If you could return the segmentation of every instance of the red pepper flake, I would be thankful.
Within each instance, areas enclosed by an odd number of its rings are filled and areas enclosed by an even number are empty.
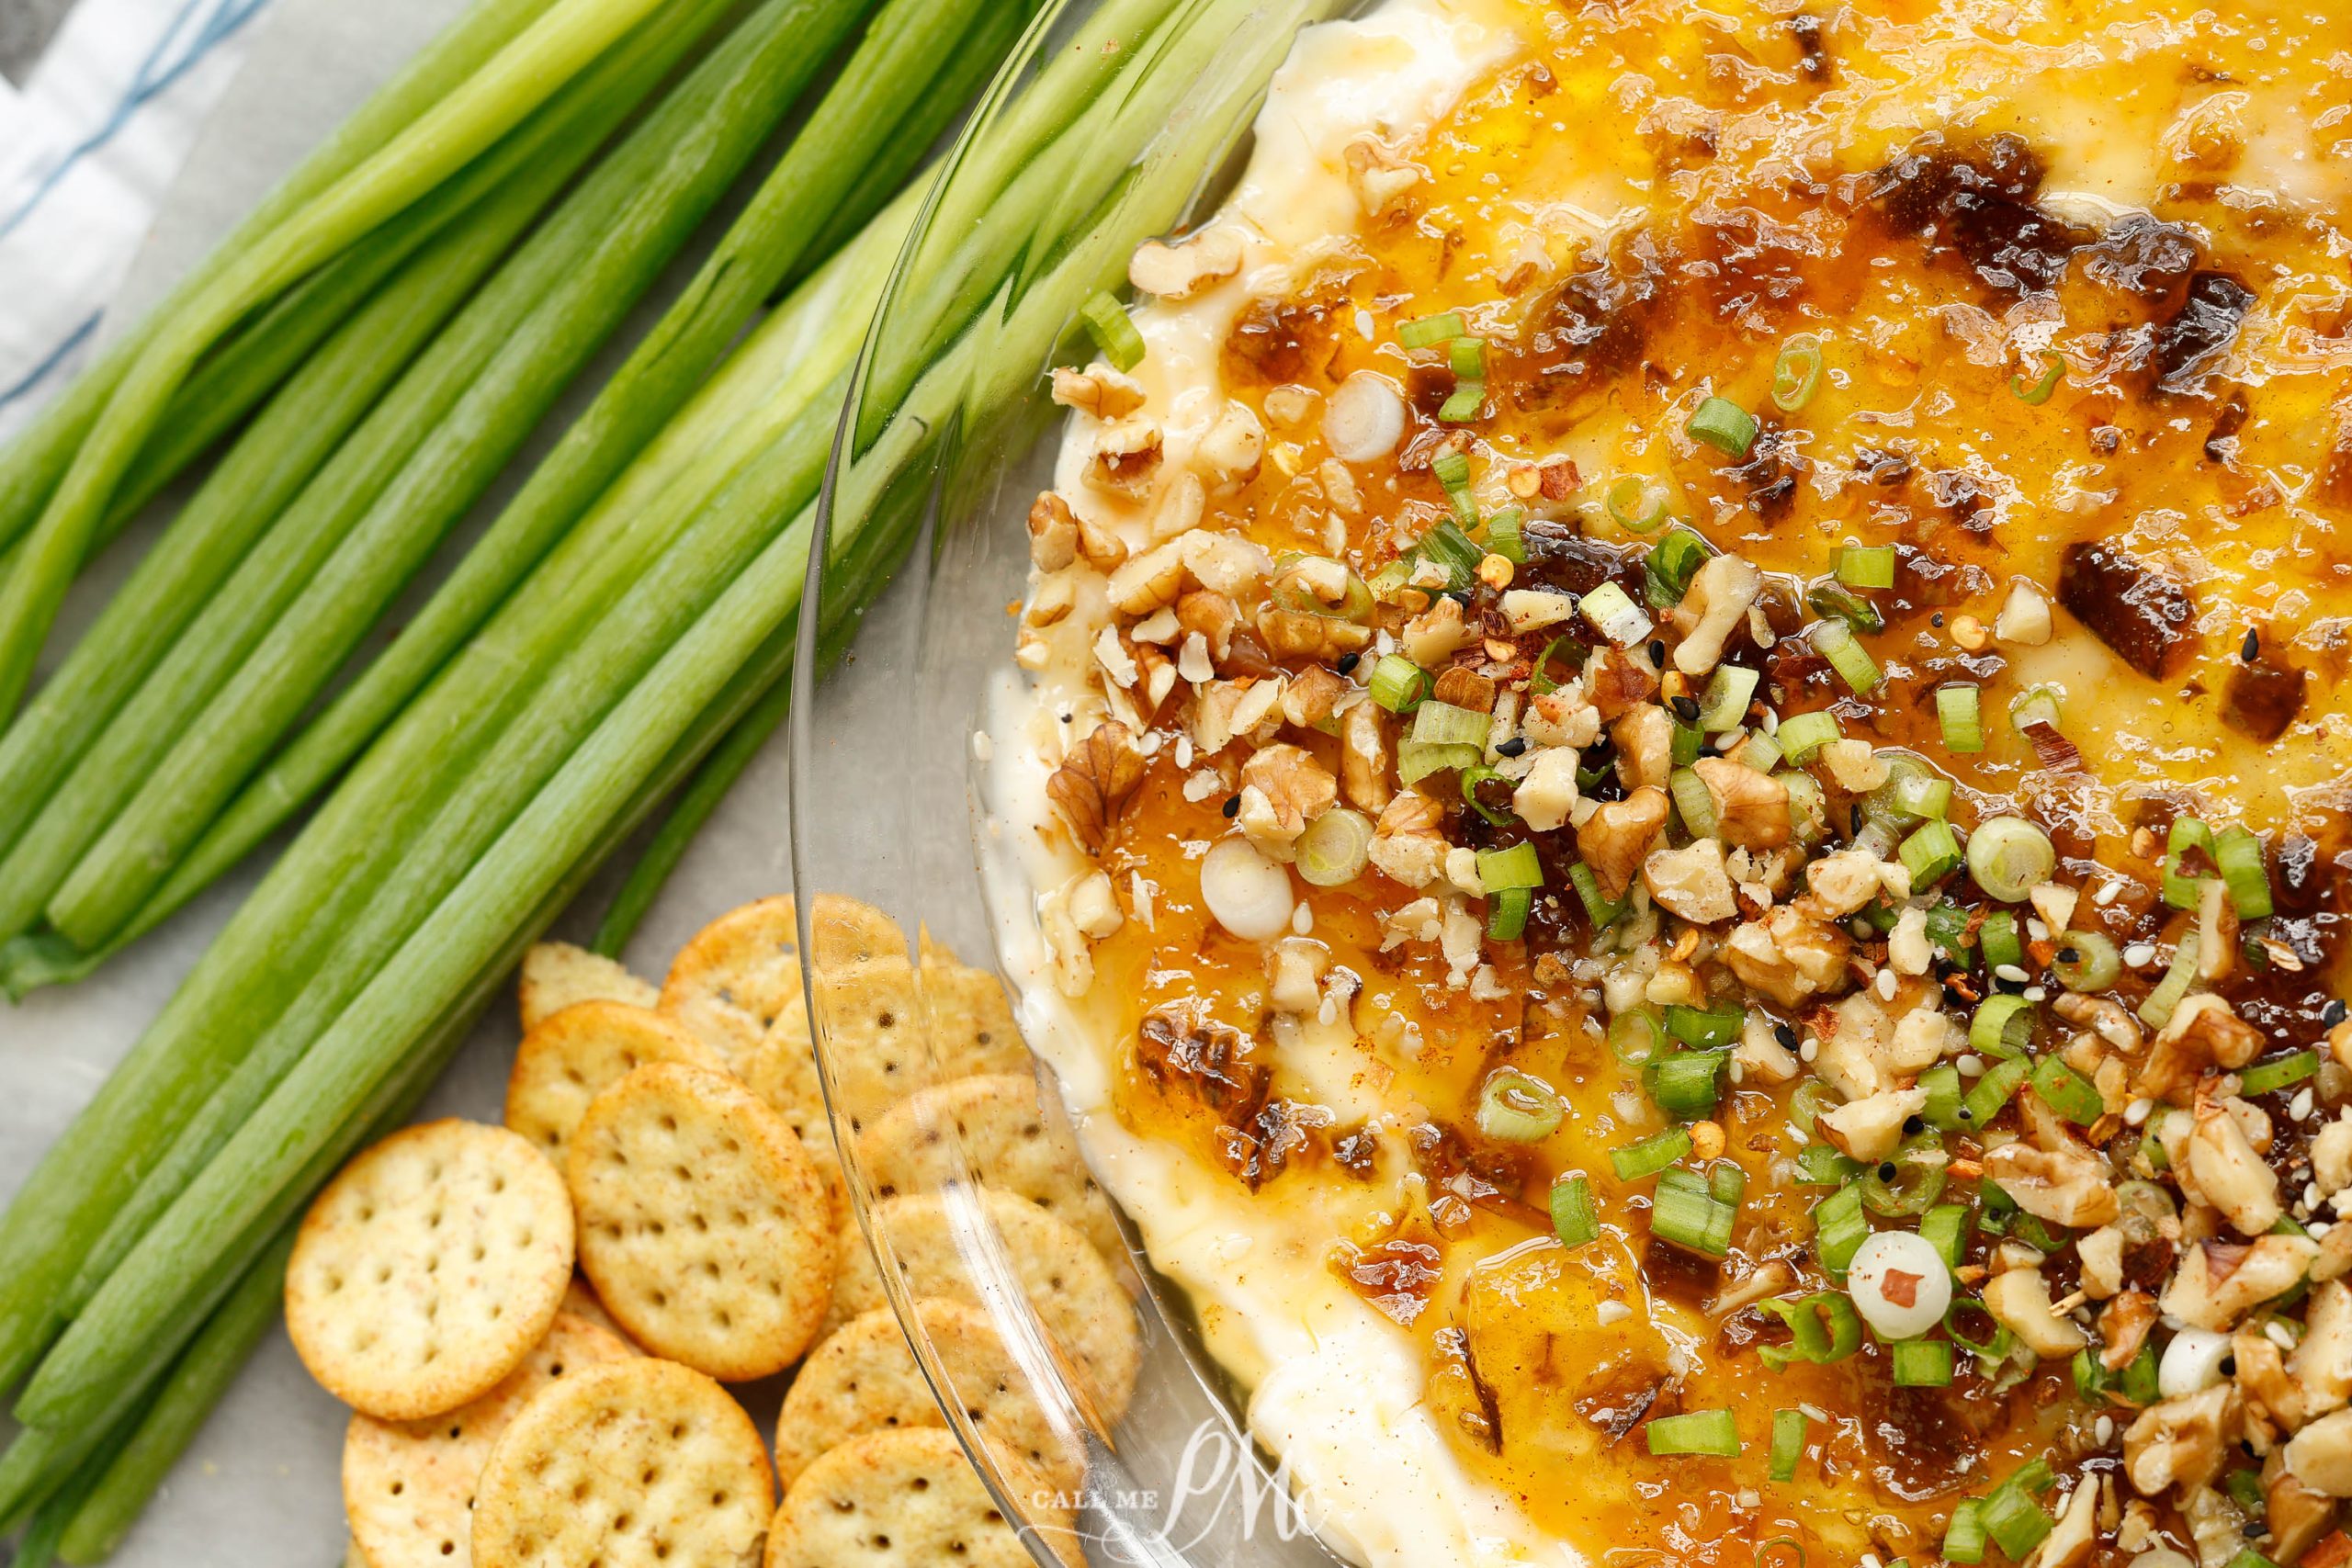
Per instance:
[[[1917,1304],[1917,1288],[1923,1279],[1922,1275],[1897,1269],[1889,1269],[1883,1276],[1881,1288],[1883,1295],[1896,1307],[1909,1308]]]

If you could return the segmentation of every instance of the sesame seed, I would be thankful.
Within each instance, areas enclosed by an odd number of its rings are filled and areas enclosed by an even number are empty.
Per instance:
[[[1892,969],[1881,969],[1876,976],[1875,988],[1882,1000],[1893,1001],[1897,990],[1896,978]]]
[[[1798,1054],[1802,1061],[1810,1064],[1817,1058],[1819,1051],[1819,1041],[1815,1038],[1806,1038],[1802,1043]]]
[[[1515,758],[1524,754],[1529,743],[1524,736],[1514,736],[1498,744],[1497,750],[1498,754],[1505,757]]]
[[[2123,1119],[2135,1127],[2148,1119],[2148,1113],[2156,1109],[2156,1102],[2143,1096],[2123,1108]]]
[[[1341,656],[1336,662],[1337,672],[1343,676],[1351,675],[1361,661],[1362,656],[1360,652],[1349,652]]]
[[[2111,1416],[2101,1415],[2095,1423],[2094,1432],[2097,1442],[2103,1447],[2111,1441],[2114,1436],[2115,1425]]]
[[[2330,999],[2321,1015],[2323,1023],[2332,1029],[2343,1023],[2352,1012],[2342,998]]]
[[[2136,942],[2126,946],[2121,956],[2126,964],[2134,967],[2143,967],[2153,963],[2156,955],[2156,951],[2153,944],[2143,942]]]
[[[2093,895],[2093,900],[2096,905],[2102,908],[2111,905],[2121,894],[2123,884],[2119,881],[2109,881],[2102,884]]]
[[[1783,1048],[1792,1051],[1796,1050],[1800,1043],[1800,1037],[1792,1026],[1783,1021],[1774,1023],[1773,1028],[1775,1039]]]
[[[2046,1000],[2048,997],[2047,987],[2038,986],[2029,986],[2022,994],[2027,1001],[2038,1004]]]
[[[2296,1347],[2295,1336],[2282,1324],[2274,1320],[2265,1325],[2266,1336],[2282,1350],[2292,1351]]]
[[[1240,805],[1238,795],[1234,795],[1227,797],[1221,808],[1223,816],[1228,819],[1237,818]]]
[[[2289,1111],[2290,1118],[2297,1121],[2311,1120],[2315,1109],[2315,1102],[2312,1088],[2307,1085],[2299,1090],[2290,1101]]]
[[[2021,985],[2026,983],[2030,979],[2029,974],[2018,964],[2004,964],[1996,967],[1994,972],[1996,978]]]
[[[2258,630],[2249,626],[2241,649],[2241,657],[2244,661],[2250,664],[2258,660],[2261,649]]]
[[[1980,1077],[1985,1070],[1985,1065],[1981,1056],[1972,1053],[1964,1054],[1956,1059],[1955,1065],[1960,1074],[1965,1077]]]

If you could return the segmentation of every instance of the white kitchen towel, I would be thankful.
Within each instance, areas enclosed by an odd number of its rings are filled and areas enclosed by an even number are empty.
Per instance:
[[[249,24],[271,0],[79,0],[20,91],[0,79],[0,439],[12,433],[84,363],[100,332],[103,318],[207,115],[234,73]]]

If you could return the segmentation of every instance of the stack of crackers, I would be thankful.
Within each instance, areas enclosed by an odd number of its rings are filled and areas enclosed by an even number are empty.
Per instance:
[[[974,1471],[910,1349],[849,1201],[815,1066],[791,899],[773,897],[722,916],[687,944],[659,989],[611,962],[560,943],[536,948],[523,967],[523,1028],[501,1127],[451,1120],[409,1128],[356,1156],[312,1204],[288,1269],[286,1311],[295,1346],[317,1381],[353,1407],[343,1467],[354,1561],[376,1568],[744,1568],[1027,1564],[1032,1557]],[[1133,1389],[1140,1350],[1118,1227],[1064,1132],[1048,1118],[998,981],[925,939],[916,958],[886,917],[848,900],[820,898],[810,915],[837,1092],[876,1200],[874,1212],[952,1395],[1049,1552],[1078,1562],[1067,1504],[1086,1476],[1079,1433],[1038,1405],[958,1243],[984,1214],[1070,1383],[1102,1419],[1114,1419]],[[770,1449],[735,1391],[789,1371]]]

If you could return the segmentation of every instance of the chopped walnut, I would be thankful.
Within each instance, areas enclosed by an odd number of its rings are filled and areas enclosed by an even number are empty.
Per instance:
[[[1983,1156],[1984,1174],[2013,1197],[2020,1208],[2041,1219],[2070,1228],[2092,1228],[2116,1221],[2120,1209],[2105,1160],[2090,1150],[2076,1145],[2046,1151],[2019,1141],[1990,1150]]]
[[[1714,555],[1699,568],[1674,618],[1688,625],[1673,657],[1676,667],[1689,676],[1705,675],[1720,661],[1726,638],[1744,623],[1749,607],[1757,602],[1764,581],[1756,568],[1736,555]]]
[[[2209,1485],[2219,1474],[2238,1424],[2236,1391],[2228,1383],[2218,1383],[2192,1394],[2167,1400],[2143,1410],[2123,1435],[2125,1471],[2136,1489],[2148,1497],[2158,1497],[2174,1485],[2188,1487]]]
[[[2112,1048],[2128,1053],[2137,1053],[2145,1039],[2136,1020],[2116,1001],[2064,991],[2053,1000],[2052,1009],[2063,1019],[2090,1031]]]
[[[1237,275],[1243,264],[1244,253],[1240,236],[1227,229],[1207,229],[1174,244],[1158,241],[1146,242],[1133,254],[1128,269],[1129,281],[1138,291],[1169,299],[1184,299],[1211,284]]]
[[[1725,841],[1752,850],[1770,850],[1787,845],[1792,835],[1789,790],[1783,783],[1742,764],[1717,757],[1702,757],[1692,768],[1704,784],[1717,815],[1717,835]]]
[[[1883,1160],[1894,1152],[1901,1142],[1905,1122],[1924,1109],[1928,1094],[1923,1089],[1889,1089],[1815,1113],[1816,1129],[1847,1156],[1868,1163]]]
[[[1047,796],[1058,809],[1080,843],[1091,852],[1099,852],[1112,826],[1143,776],[1146,762],[1126,726],[1112,720],[1099,725],[1073,747],[1046,784]]]
[[[1116,420],[1142,409],[1147,398],[1141,384],[1107,365],[1098,362],[1089,365],[1083,372],[1057,367],[1052,373],[1052,399],[1057,404],[1081,412],[1102,420]]]
[[[2285,1447],[2285,1466],[2302,1485],[2329,1497],[2352,1497],[2352,1411],[2340,1411],[2306,1427]]]
[[[2047,1282],[2037,1268],[2015,1268],[1997,1275],[1984,1284],[1982,1298],[1989,1314],[2011,1330],[2039,1358],[2049,1359],[2070,1356],[2087,1344],[2086,1334],[2069,1318],[2055,1312]]]
[[[2156,1037],[2154,1047],[2132,1088],[2137,1095],[2181,1101],[2201,1073],[2212,1067],[2238,1068],[2251,1061],[2260,1049],[2263,1037],[2257,1030],[2238,1018],[2224,998],[2208,992],[2186,997]]]
[[[2078,1478],[2060,1514],[2055,1527],[2030,1560],[2033,1568],[2079,1568],[2088,1561],[2097,1543],[2099,1478],[2086,1473]]]
[[[1302,748],[1286,742],[1261,748],[1241,768],[1244,784],[1260,790],[1269,805],[1276,829],[1284,839],[1294,839],[1314,819],[1336,803],[1338,785],[1332,774]]]
[[[2339,1280],[2321,1281],[2312,1287],[2305,1313],[2305,1333],[2288,1362],[2289,1371],[2303,1394],[2307,1414],[2315,1416],[2345,1405],[2352,1397],[2352,1291]]]
[[[1589,865],[1603,894],[1612,899],[1622,897],[1631,886],[1651,845],[1667,826],[1669,800],[1663,790],[1649,786],[1634,792],[1623,800],[1602,804],[1576,829],[1578,855]]]
[[[1115,533],[1098,524],[1080,518],[1078,525],[1078,547],[1080,556],[1095,570],[1107,575],[1127,558],[1128,551],[1124,542]]]
[[[1735,974],[1744,982],[1786,1006],[1795,1006],[1816,996],[1842,990],[1849,982],[1847,964],[1852,940],[1838,927],[1807,917],[1790,906],[1774,908],[1761,919],[1735,928],[1725,945],[1725,956]]]
[[[1176,601],[1184,576],[1185,566],[1180,544],[1172,541],[1129,558],[1110,575],[1107,592],[1112,605],[1125,614],[1139,617]]]
[[[1659,675],[1645,649],[1607,647],[1600,650],[1589,663],[1586,682],[1588,698],[1604,723],[1611,721],[1637,705],[1650,702],[1659,690]]]
[[[1339,699],[1348,692],[1348,683],[1330,670],[1312,665],[1292,679],[1285,689],[1281,706],[1285,722],[1301,729],[1311,728],[1324,722],[1336,711]]]
[[[1409,658],[1423,669],[1437,668],[1446,664],[1457,650],[1477,639],[1475,629],[1465,625],[1461,604],[1451,598],[1440,597],[1426,610],[1411,618],[1403,628],[1400,638]]]
[[[1408,196],[1428,177],[1419,166],[1405,160],[1381,138],[1367,134],[1357,137],[1344,151],[1351,184],[1367,217],[1379,219],[1399,209]]]
[[[1231,596],[1205,589],[1195,589],[1184,592],[1175,601],[1174,613],[1178,625],[1186,631],[1202,637],[1210,654],[1220,661],[1229,656],[1232,636],[1241,624],[1241,614]]]
[[[1513,809],[1532,831],[1546,832],[1561,829],[1577,804],[1579,793],[1577,781],[1577,753],[1563,747],[1537,752],[1525,777],[1519,782],[1512,797]]]
[[[1091,457],[1085,472],[1086,482],[1094,489],[1128,499],[1140,499],[1148,494],[1162,457],[1162,434],[1158,422],[1139,413],[1103,423],[1093,437]]]
[[[1271,559],[1262,548],[1241,536],[1196,528],[1177,540],[1184,568],[1198,586],[1239,598],[1254,591],[1271,570]]]
[[[1858,911],[1878,896],[1882,888],[1877,857],[1866,849],[1844,849],[1818,858],[1806,864],[1805,876],[1810,891],[1807,911],[1827,919],[1843,919]]]
[[[1228,401],[1196,445],[1193,464],[1213,493],[1228,493],[1247,484],[1259,471],[1264,446],[1263,429],[1256,414],[1244,403]]]
[[[1600,714],[1582,698],[1578,689],[1569,685],[1555,691],[1533,695],[1529,701],[1521,726],[1528,739],[1540,747],[1580,749],[1593,744],[1600,732]]]
[[[2306,1551],[2333,1528],[2338,1512],[2336,1498],[2304,1483],[2290,1466],[2282,1450],[2270,1454],[2261,1472],[2265,1497],[2264,1517],[2269,1535],[2266,1554],[2276,1553],[2275,1560],[2283,1562],[2308,1562]]]
[[[1071,565],[1076,558],[1079,536],[1078,524],[1065,499],[1049,490],[1040,494],[1033,504],[1028,516],[1031,562],[1042,572],[1057,572]]]
[[[1666,787],[1671,774],[1672,722],[1663,707],[1646,705],[1627,711],[1611,728],[1611,737],[1617,750],[1617,767],[1621,782],[1628,791],[1649,785]]]
[[[1721,842],[1702,838],[1681,849],[1658,849],[1646,855],[1641,874],[1654,901],[1671,914],[1694,924],[1707,924],[1731,919],[1738,912],[1732,884],[1725,871]]]
[[[1423,887],[1437,877],[1443,866],[1448,846],[1441,829],[1442,811],[1435,801],[1408,789],[1396,794],[1381,813],[1369,853],[1371,863],[1389,878],[1408,887]]]
[[[1497,695],[1494,682],[1472,670],[1460,666],[1452,666],[1440,672],[1430,694],[1438,701],[1454,706],[1488,714],[1493,713]]]
[[[2200,1096],[2195,1108],[2193,1129],[2188,1142],[2188,1179],[2206,1202],[2222,1212],[2240,1233],[2252,1237],[2267,1234],[2283,1215],[2276,1176],[2252,1145],[2243,1126],[2228,1106]]]
[[[2185,1247],[2178,1267],[2158,1300],[2161,1310],[2196,1326],[2226,1332],[2247,1310],[2290,1289],[2301,1279],[2320,1249],[2312,1240],[2297,1235],[2266,1235],[2247,1245],[2208,1239]]]
[[[1382,709],[1370,700],[1361,700],[1346,710],[1341,722],[1341,786],[1350,803],[1367,811],[1380,812],[1389,804],[1394,792],[1390,780],[1390,745]]]

